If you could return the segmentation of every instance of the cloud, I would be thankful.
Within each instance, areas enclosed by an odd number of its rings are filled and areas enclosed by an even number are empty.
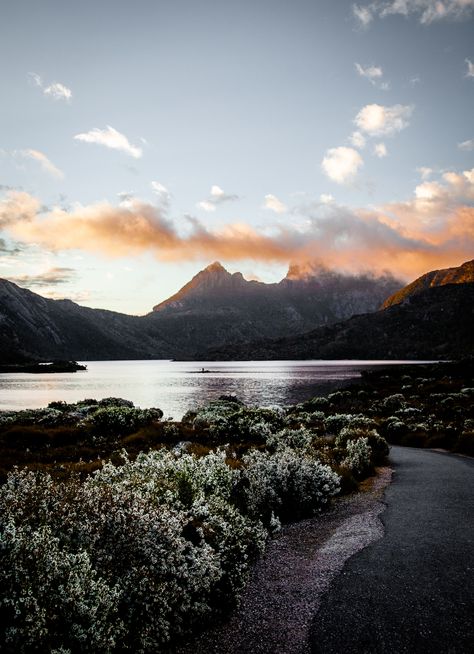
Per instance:
[[[13,282],[28,288],[33,287],[54,286],[68,283],[76,278],[76,270],[65,267],[54,267],[42,273],[34,275],[25,274],[16,276],[10,276],[9,279]]]
[[[330,194],[321,194],[320,197],[320,202],[324,204],[330,204],[334,202],[334,197]]]
[[[37,150],[31,149],[27,149],[17,152],[21,156],[38,162],[43,170],[54,177],[58,179],[64,179],[64,173],[51,162],[45,154]]]
[[[422,179],[425,180],[429,179],[433,172],[433,169],[429,167],[418,167],[416,172],[419,172]]]
[[[474,63],[470,60],[466,58],[465,61],[465,62],[467,65],[467,71],[465,76],[468,77],[474,77]]]
[[[355,18],[359,26],[366,28],[376,17],[383,18],[393,15],[401,15],[407,17],[416,16],[421,24],[430,24],[437,21],[446,20],[459,20],[463,18],[467,18],[473,13],[474,7],[474,0],[376,0],[366,5],[353,5],[352,10]]]
[[[364,6],[353,4],[352,8],[353,14],[357,21],[360,27],[367,28],[374,18],[371,7],[370,5]]]
[[[355,130],[349,138],[349,142],[355,147],[360,149],[364,148],[366,144],[366,140],[364,136],[361,132]]]
[[[383,77],[383,72],[382,68],[374,65],[365,67],[365,68],[358,63],[355,63],[355,68],[359,75],[371,81]]]
[[[41,209],[41,202],[26,192],[12,190],[6,192],[4,197],[0,202],[0,228],[4,228],[12,224],[17,224],[23,222],[32,222],[39,213]]]
[[[391,84],[382,81],[383,71],[381,67],[379,66],[372,65],[364,67],[358,63],[355,63],[355,68],[359,76],[363,77],[369,81],[372,85],[383,90],[389,90]]]
[[[164,185],[157,181],[151,181],[151,187],[153,192],[157,197],[160,203],[163,207],[168,208],[170,204],[171,200],[171,194],[167,188]]]
[[[72,90],[60,82],[54,82],[46,86],[45,85],[41,76],[33,72],[28,73],[28,77],[33,85],[41,89],[44,95],[48,96],[56,100],[64,100],[68,103],[72,98]]]
[[[14,255],[18,254],[23,250],[19,247],[10,247],[5,240],[6,239],[0,238],[0,255]]]
[[[72,92],[69,88],[62,84],[57,82],[55,82],[50,85],[43,90],[44,94],[52,97],[53,99],[58,100],[63,99],[67,101],[71,100],[72,96]]]
[[[209,197],[205,200],[198,202],[197,206],[202,209],[209,212],[215,211],[218,205],[225,203],[239,200],[239,196],[235,194],[229,194],[225,193],[223,189],[217,185],[213,185],[211,188]]]
[[[360,155],[355,149],[343,146],[332,148],[327,151],[321,165],[323,170],[328,177],[337,183],[342,184],[352,181],[355,177],[359,169],[363,165],[363,161]]]
[[[406,128],[409,124],[409,119],[413,111],[413,107],[403,105],[385,106],[377,104],[371,104],[363,107],[359,112],[353,121],[360,130],[370,136],[390,136]]]
[[[465,141],[458,144],[458,149],[462,150],[463,151],[470,151],[474,150],[474,139],[470,139]]]
[[[385,144],[383,143],[378,143],[374,145],[373,153],[379,158],[383,158],[387,156],[388,152]]]
[[[371,269],[376,272],[387,270],[410,279],[430,269],[457,265],[471,258],[474,250],[474,169],[445,172],[439,179],[420,183],[406,202],[389,203],[370,209],[350,209],[332,202],[324,204],[320,201],[294,209],[304,220],[298,224],[275,224],[263,234],[247,224],[231,224],[218,229],[210,228],[194,218],[189,218],[190,229],[181,234],[162,208],[135,200],[128,206],[114,206],[104,203],[76,207],[68,211],[58,208],[47,211],[41,208],[40,202],[27,194],[7,195],[4,201],[0,201],[0,219],[8,215],[3,227],[16,238],[58,251],[81,250],[112,257],[128,257],[149,252],[162,261],[208,260],[278,262],[317,260],[329,267],[350,271]]]
[[[106,128],[102,130],[98,128],[94,128],[88,132],[75,135],[74,139],[84,142],[102,145],[108,148],[124,152],[130,156],[137,159],[142,157],[143,152],[141,148],[130,143],[127,137],[119,132],[111,126],[106,126]]]
[[[263,208],[268,209],[278,214],[285,213],[288,209],[287,205],[282,202],[279,198],[272,194],[268,194],[264,196],[264,201]]]

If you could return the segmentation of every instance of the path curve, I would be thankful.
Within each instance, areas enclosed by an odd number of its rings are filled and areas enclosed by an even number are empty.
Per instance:
[[[474,459],[424,450],[395,447],[390,451],[395,477],[385,493],[386,509],[382,516],[385,532],[384,537],[352,557],[332,584],[313,620],[310,636],[312,654],[401,654],[405,653],[456,654],[474,652]]]

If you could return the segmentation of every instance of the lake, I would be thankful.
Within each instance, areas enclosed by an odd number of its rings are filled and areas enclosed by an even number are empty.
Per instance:
[[[361,370],[383,366],[425,362],[393,361],[269,361],[247,362],[179,362],[163,360],[142,361],[102,361],[84,362],[88,368],[87,372],[51,374],[30,374],[26,373],[0,374],[0,410],[13,410],[44,407],[51,401],[75,402],[87,398],[120,397],[131,400],[139,407],[161,407],[165,417],[180,419],[187,410],[223,394],[234,394],[246,403],[268,406],[274,404],[288,405],[301,401],[328,390],[339,383],[360,377]]]

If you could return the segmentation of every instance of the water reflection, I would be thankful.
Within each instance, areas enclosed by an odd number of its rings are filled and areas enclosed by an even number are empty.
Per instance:
[[[0,374],[0,409],[38,408],[59,400],[74,402],[89,397],[100,399],[109,396],[121,397],[132,400],[136,405],[144,407],[159,406],[166,415],[179,419],[188,409],[224,394],[236,395],[247,403],[263,405],[276,404],[291,404],[308,398],[328,388],[328,384],[359,377],[361,370],[382,365],[394,365],[410,362],[350,361],[280,361],[258,362],[183,362],[161,361],[107,361],[103,362],[85,362],[89,368],[87,372],[48,374]]]

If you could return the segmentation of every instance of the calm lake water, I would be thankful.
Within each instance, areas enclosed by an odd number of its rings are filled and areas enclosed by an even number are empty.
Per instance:
[[[59,400],[73,402],[88,398],[120,397],[131,400],[139,407],[161,407],[165,416],[179,419],[187,410],[224,394],[235,395],[247,403],[262,405],[280,404],[284,405],[302,401],[328,389],[336,383],[358,378],[362,369],[405,363],[423,363],[403,361],[292,361],[226,362],[178,362],[162,360],[148,361],[103,361],[85,362],[88,368],[87,372],[56,374],[0,374],[0,410],[13,410],[44,407],[50,402]],[[202,368],[210,372],[202,373]]]

